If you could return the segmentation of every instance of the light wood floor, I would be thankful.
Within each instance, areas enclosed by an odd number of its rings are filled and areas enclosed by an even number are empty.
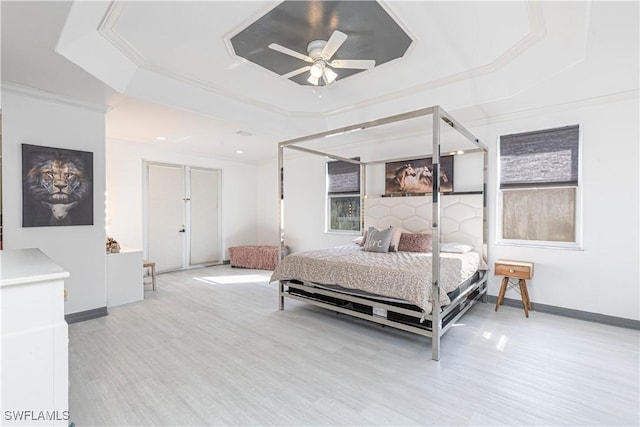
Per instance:
[[[368,323],[287,299],[285,311],[277,311],[276,284],[267,285],[269,272],[218,267],[158,275],[158,292],[146,291],[144,301],[112,308],[109,316],[70,325],[70,415],[77,426],[186,425],[535,425],[639,425],[639,332],[535,312],[526,320],[521,309],[504,306],[496,313],[492,304],[477,304],[443,337],[440,363],[431,361],[430,339]]]

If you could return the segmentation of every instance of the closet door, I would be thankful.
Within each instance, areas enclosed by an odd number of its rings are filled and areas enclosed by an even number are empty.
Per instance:
[[[204,169],[190,168],[189,203],[189,265],[194,266],[221,262],[220,249],[220,217],[219,213],[220,185],[220,171]]]
[[[186,230],[185,225],[185,177],[184,167],[180,166],[149,164],[148,171],[148,258],[156,263],[157,272],[176,270],[184,268]]]

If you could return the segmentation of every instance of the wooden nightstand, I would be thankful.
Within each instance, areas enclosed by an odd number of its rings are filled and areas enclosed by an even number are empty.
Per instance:
[[[527,287],[526,280],[532,278],[533,274],[533,263],[521,261],[501,260],[497,260],[495,263],[495,274],[499,276],[505,276],[502,280],[500,289],[496,304],[495,312],[502,303],[508,286],[516,283],[510,283],[510,279],[517,279],[525,315],[528,319],[528,311],[532,309]]]

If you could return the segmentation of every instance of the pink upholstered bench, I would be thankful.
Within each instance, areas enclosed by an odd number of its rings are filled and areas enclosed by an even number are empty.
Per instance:
[[[229,247],[230,263],[232,267],[236,267],[269,270],[274,270],[279,261],[278,256],[278,247],[276,246],[256,245],[258,246],[243,246]]]

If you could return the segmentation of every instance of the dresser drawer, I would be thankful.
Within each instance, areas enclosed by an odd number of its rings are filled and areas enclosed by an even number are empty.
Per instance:
[[[531,279],[533,274],[533,263],[528,262],[514,261],[503,260],[499,260],[495,262],[495,274],[499,276],[506,276],[515,278],[526,279]]]

